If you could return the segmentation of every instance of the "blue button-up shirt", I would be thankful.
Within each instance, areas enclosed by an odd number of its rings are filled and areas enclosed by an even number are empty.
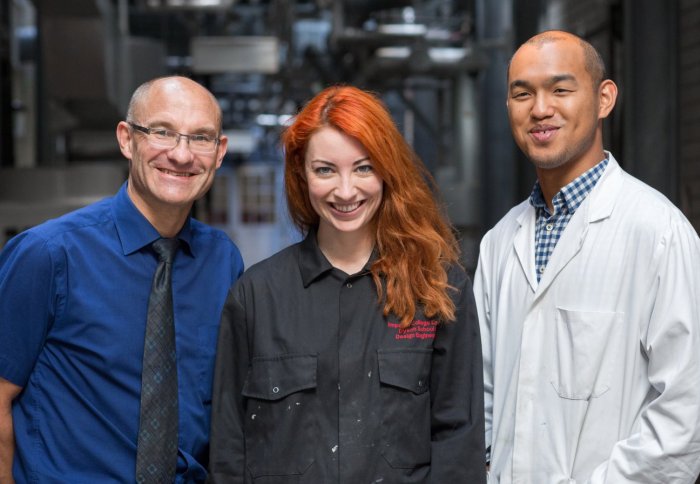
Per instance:
[[[536,210],[535,253],[536,272],[538,282],[544,272],[553,251],[558,241],[572,216],[595,185],[605,170],[608,162],[607,156],[605,159],[572,181],[555,194],[552,200],[553,209],[550,211],[544,199],[539,182],[536,182],[529,199],[530,203]]]
[[[117,195],[31,229],[11,239],[0,255],[0,376],[24,388],[12,407],[16,445],[14,472],[17,482],[123,483],[134,482],[136,449],[139,418],[142,361],[148,299],[157,258],[150,244],[160,236],[129,200],[125,183]],[[178,236],[183,243],[174,260],[172,277],[179,389],[179,444],[177,482],[199,482],[206,478],[212,376],[216,341],[221,309],[230,286],[244,269],[238,250],[225,234],[189,218]]]

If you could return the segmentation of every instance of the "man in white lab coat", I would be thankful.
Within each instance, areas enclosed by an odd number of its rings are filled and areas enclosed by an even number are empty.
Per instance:
[[[507,105],[512,132],[518,146],[535,165],[538,181],[530,198],[515,207],[483,238],[474,288],[481,325],[485,372],[486,436],[490,483],[549,484],[565,483],[656,484],[693,483],[700,471],[700,240],[681,212],[659,193],[623,171],[612,155],[603,149],[602,122],[614,107],[618,89],[606,76],[601,58],[590,44],[567,32],[551,31],[535,36],[517,50],[509,65]]]

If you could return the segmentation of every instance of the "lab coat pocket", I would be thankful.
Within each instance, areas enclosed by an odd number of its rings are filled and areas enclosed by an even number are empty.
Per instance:
[[[246,415],[244,426],[246,453],[246,464],[253,478],[264,476],[291,476],[304,474],[314,461],[312,444],[318,437],[315,415],[318,411],[316,395],[317,355],[307,355],[289,354],[272,357],[257,357],[253,358],[242,393],[246,400]]]
[[[382,437],[382,455],[393,468],[413,468],[430,463],[431,456],[430,397],[429,386],[431,366],[432,348],[415,348],[411,349],[378,349],[379,378],[381,385]]]
[[[612,372],[615,365],[615,356],[619,343],[617,336],[622,323],[623,313],[598,311],[579,311],[557,308],[554,330],[554,346],[553,376],[551,383],[561,398],[576,400],[586,400],[599,397],[610,389]]]

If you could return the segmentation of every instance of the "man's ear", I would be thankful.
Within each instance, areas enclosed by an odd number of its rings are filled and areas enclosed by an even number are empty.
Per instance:
[[[615,106],[618,90],[616,84],[610,78],[602,81],[598,89],[599,107],[599,113],[598,115],[599,119],[603,119],[607,117]]]
[[[216,154],[217,158],[216,165],[216,169],[220,168],[220,167],[225,156],[227,151],[228,137],[224,135],[220,136],[220,141],[218,145]]]
[[[117,126],[116,130],[116,134],[120,149],[123,156],[130,160],[132,159],[132,148],[131,144],[132,138],[132,131],[129,125],[124,121],[120,121]]]

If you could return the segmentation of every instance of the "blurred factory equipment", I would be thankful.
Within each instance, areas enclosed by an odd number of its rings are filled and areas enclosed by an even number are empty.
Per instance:
[[[14,190],[0,195],[0,214],[14,213],[4,232],[9,233],[91,199],[80,186],[66,185],[65,180],[100,175],[115,174],[114,184],[100,184],[100,196],[111,195],[124,176],[104,168],[121,162],[114,134],[115,124],[124,117],[129,95],[140,82],[162,74],[177,73],[191,76],[211,89],[221,103],[230,149],[212,192],[195,207],[197,217],[226,229],[241,247],[248,265],[285,246],[298,237],[287,221],[282,189],[282,158],[278,145],[278,136],[286,121],[319,89],[331,83],[349,83],[380,92],[407,138],[436,177],[452,221],[467,233],[478,233],[478,171],[477,76],[487,63],[473,39],[473,2],[456,1],[346,0],[268,0],[12,0],[8,15],[12,18],[11,59],[14,87],[12,98],[22,108],[12,111],[15,127],[22,126],[12,137],[3,132],[3,140],[11,140],[14,163],[8,164],[7,173],[27,189],[20,198]],[[51,193],[51,212],[40,208]],[[40,185],[30,185],[27,177],[40,179]],[[26,166],[29,171],[12,172]]]
[[[333,83],[349,83],[378,92],[386,103],[402,131],[433,174],[451,219],[461,234],[467,267],[474,268],[480,235],[530,191],[534,177],[531,165],[521,158],[512,141],[505,108],[507,63],[514,47],[534,33],[549,28],[568,28],[592,42],[601,52],[621,90],[620,105],[606,125],[606,143],[631,172],[656,187],[680,205],[696,227],[700,227],[699,98],[700,0],[661,2],[654,0],[70,0],[11,0],[0,2],[0,163],[4,177],[13,177],[12,170],[47,169],[57,175],[34,188],[30,183],[22,199],[0,192],[0,225],[5,226],[8,205],[14,211],[12,227],[30,226],[40,220],[41,209],[29,215],[32,196],[41,201],[45,184],[57,183],[75,166],[123,163],[114,136],[115,123],[124,117],[128,98],[138,83],[155,76],[175,73],[191,76],[211,89],[219,100],[230,148],[214,190],[196,206],[195,216],[223,227],[242,247],[248,266],[299,236],[288,226],[281,189],[282,178],[279,134],[290,117],[319,89]],[[53,190],[57,196],[80,198],[80,194]],[[263,186],[276,187],[272,202]]]
[[[4,245],[11,237],[32,226],[94,202],[104,197],[113,195],[126,178],[127,172],[126,162],[112,163],[75,163],[64,167],[46,166],[31,168],[0,168],[0,248]]]

